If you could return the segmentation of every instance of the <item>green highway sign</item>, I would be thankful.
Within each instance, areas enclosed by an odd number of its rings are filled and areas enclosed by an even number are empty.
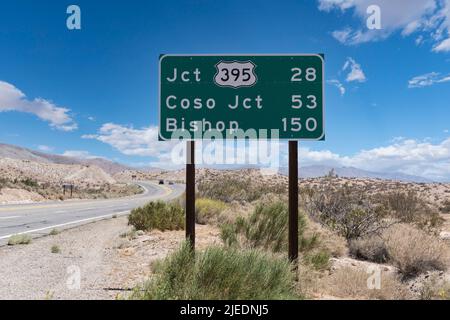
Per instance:
[[[325,140],[324,123],[324,57],[318,54],[254,55],[232,55],[161,55],[159,63],[159,100],[160,140],[178,139],[182,137],[194,140],[213,136],[217,139],[234,139],[238,138],[263,139],[316,140]]]

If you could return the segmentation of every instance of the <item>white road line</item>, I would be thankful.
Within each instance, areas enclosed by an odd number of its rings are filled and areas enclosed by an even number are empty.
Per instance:
[[[129,211],[118,212],[120,213],[114,213],[106,215],[89,218],[70,222],[51,226],[43,228],[25,231],[26,232],[21,232],[0,237],[0,240],[7,239],[14,235],[27,234],[46,230],[51,229],[57,228],[79,223],[86,222],[94,220],[100,220],[104,218],[112,217],[114,215],[122,215],[127,214],[131,211],[127,210]]]
[[[20,217],[21,216],[8,216],[6,217],[0,217],[0,220],[3,220],[12,219]]]

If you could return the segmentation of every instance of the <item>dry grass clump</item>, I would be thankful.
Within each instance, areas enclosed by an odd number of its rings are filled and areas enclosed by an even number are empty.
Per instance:
[[[373,282],[371,277],[373,277],[374,273],[360,269],[345,267],[335,271],[334,273],[327,277],[322,278],[319,282],[318,286],[321,293],[333,297],[347,299],[359,299],[382,300],[395,300],[412,299],[412,295],[404,284],[394,275],[381,272],[381,280],[379,290],[376,286],[376,282]]]
[[[353,256],[358,259],[370,261],[378,263],[383,263],[387,262],[389,258],[389,254],[387,249],[386,244],[384,239],[378,235],[373,235],[362,238],[353,240],[349,242],[349,253]]]
[[[446,244],[437,238],[408,224],[398,224],[391,227],[385,231],[383,235],[390,261],[399,268],[402,274],[406,277],[411,277],[430,270],[446,270],[449,259],[449,250]]]

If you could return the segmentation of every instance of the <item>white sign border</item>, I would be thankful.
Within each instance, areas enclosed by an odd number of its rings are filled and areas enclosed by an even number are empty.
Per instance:
[[[263,140],[291,141],[323,141],[326,132],[325,127],[326,127],[325,116],[326,111],[325,102],[325,62],[324,57],[320,54],[301,54],[297,53],[293,54],[284,53],[280,54],[238,54],[240,53],[232,54],[228,53],[226,54],[162,54],[159,56],[158,79],[158,138],[163,141],[171,141],[172,139],[161,136],[161,67],[161,63],[165,57],[171,57],[209,57],[207,56],[216,57],[240,57],[238,56],[247,57],[256,56],[279,57],[285,57],[312,56],[319,57],[322,61],[322,135],[318,138],[289,138],[267,139]],[[250,141],[259,140],[261,139],[248,139]],[[226,141],[226,139],[222,139],[222,141]],[[248,140],[246,139],[240,139],[243,140]]]

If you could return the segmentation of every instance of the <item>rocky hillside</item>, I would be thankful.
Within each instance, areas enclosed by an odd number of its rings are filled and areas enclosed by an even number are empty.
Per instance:
[[[0,179],[12,181],[32,180],[40,183],[57,184],[70,183],[79,186],[97,185],[112,184],[116,182],[110,175],[97,166],[73,164],[59,164],[38,162],[36,161],[11,159],[7,158],[0,158]]]
[[[130,168],[121,164],[101,158],[97,158],[83,159],[58,155],[49,154],[20,147],[6,144],[0,144],[0,158],[7,158],[12,159],[33,161],[35,162],[53,164],[75,165],[88,166],[95,166],[100,168],[107,173],[112,175],[122,171],[130,169]]]

